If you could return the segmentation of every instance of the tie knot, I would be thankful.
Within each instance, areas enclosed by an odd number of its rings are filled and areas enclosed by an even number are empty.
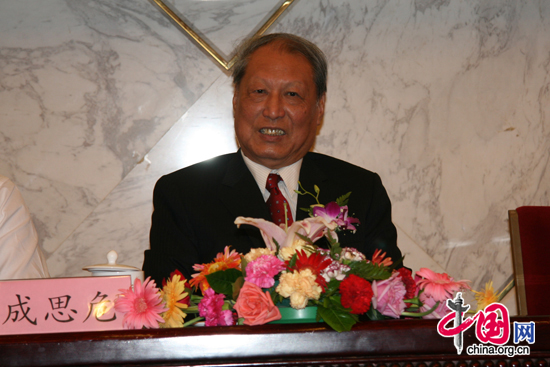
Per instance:
[[[278,183],[283,180],[282,179],[281,176],[277,174],[272,173],[267,177],[266,188],[269,190],[271,190],[275,188],[278,188]]]

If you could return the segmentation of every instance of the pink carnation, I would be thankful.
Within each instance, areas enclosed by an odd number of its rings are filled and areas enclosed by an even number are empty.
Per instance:
[[[270,255],[262,255],[255,260],[249,263],[246,268],[246,274],[245,280],[256,285],[261,288],[269,288],[273,286],[275,282],[274,277],[285,269],[285,263],[277,258],[276,256]]]
[[[406,307],[405,301],[403,301],[407,292],[406,287],[401,278],[401,276],[398,272],[394,272],[390,278],[382,281],[375,281],[372,283],[372,287],[374,295],[372,303],[374,308],[384,315],[398,319]]]
[[[204,296],[198,306],[200,316],[205,318],[205,326],[228,326],[234,324],[233,316],[231,310],[222,310],[224,303],[225,294],[216,294],[212,288],[209,288],[204,291]]]
[[[444,316],[451,311],[446,304],[446,299],[439,303],[438,307],[431,313],[422,317],[425,319],[440,319]],[[434,307],[437,301],[432,297],[424,292],[420,294],[419,299],[424,305],[420,308],[420,312],[424,312],[428,311]]]

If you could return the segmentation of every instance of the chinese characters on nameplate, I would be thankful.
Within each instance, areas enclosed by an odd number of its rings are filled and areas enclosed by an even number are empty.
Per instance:
[[[88,331],[115,330],[122,330],[122,316],[116,314],[114,307],[114,300],[120,289],[127,289],[130,285],[130,276],[116,276],[114,277],[88,277],[24,280],[0,281],[0,335],[48,333]]]

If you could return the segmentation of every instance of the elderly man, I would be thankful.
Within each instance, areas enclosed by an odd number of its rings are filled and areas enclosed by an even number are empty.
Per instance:
[[[310,152],[323,117],[326,98],[327,63],[323,54],[315,45],[299,37],[287,34],[272,34],[254,39],[243,47],[233,72],[234,91],[233,106],[235,130],[240,148],[238,152],[221,156],[180,170],[161,178],[156,185],[153,198],[154,208],[150,238],[151,249],[146,251],[143,270],[159,284],[174,270],[179,269],[187,278],[191,277],[193,265],[210,262],[228,245],[240,253],[247,253],[251,248],[266,247],[257,228],[249,226],[236,227],[234,220],[239,216],[278,221],[271,214],[276,211],[274,197],[278,188],[283,195],[284,208],[288,208],[287,219],[303,220],[308,214],[296,208],[308,207],[316,202],[311,196],[299,196],[295,192],[299,181],[306,190],[313,191],[314,184],[320,188],[320,203],[327,203],[350,191],[349,213],[360,220],[356,233],[341,234],[339,238],[342,246],[354,247],[370,258],[376,249],[380,249],[395,260],[401,259],[401,253],[396,244],[396,230],[391,220],[391,203],[378,175],[348,163],[323,155]]]

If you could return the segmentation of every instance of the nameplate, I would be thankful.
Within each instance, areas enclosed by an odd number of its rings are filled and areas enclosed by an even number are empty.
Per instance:
[[[72,332],[112,330],[121,330],[123,317],[114,311],[114,301],[117,294],[121,293],[119,289],[127,289],[131,286],[130,276],[117,276],[113,277],[82,277],[0,281],[0,335]]]

